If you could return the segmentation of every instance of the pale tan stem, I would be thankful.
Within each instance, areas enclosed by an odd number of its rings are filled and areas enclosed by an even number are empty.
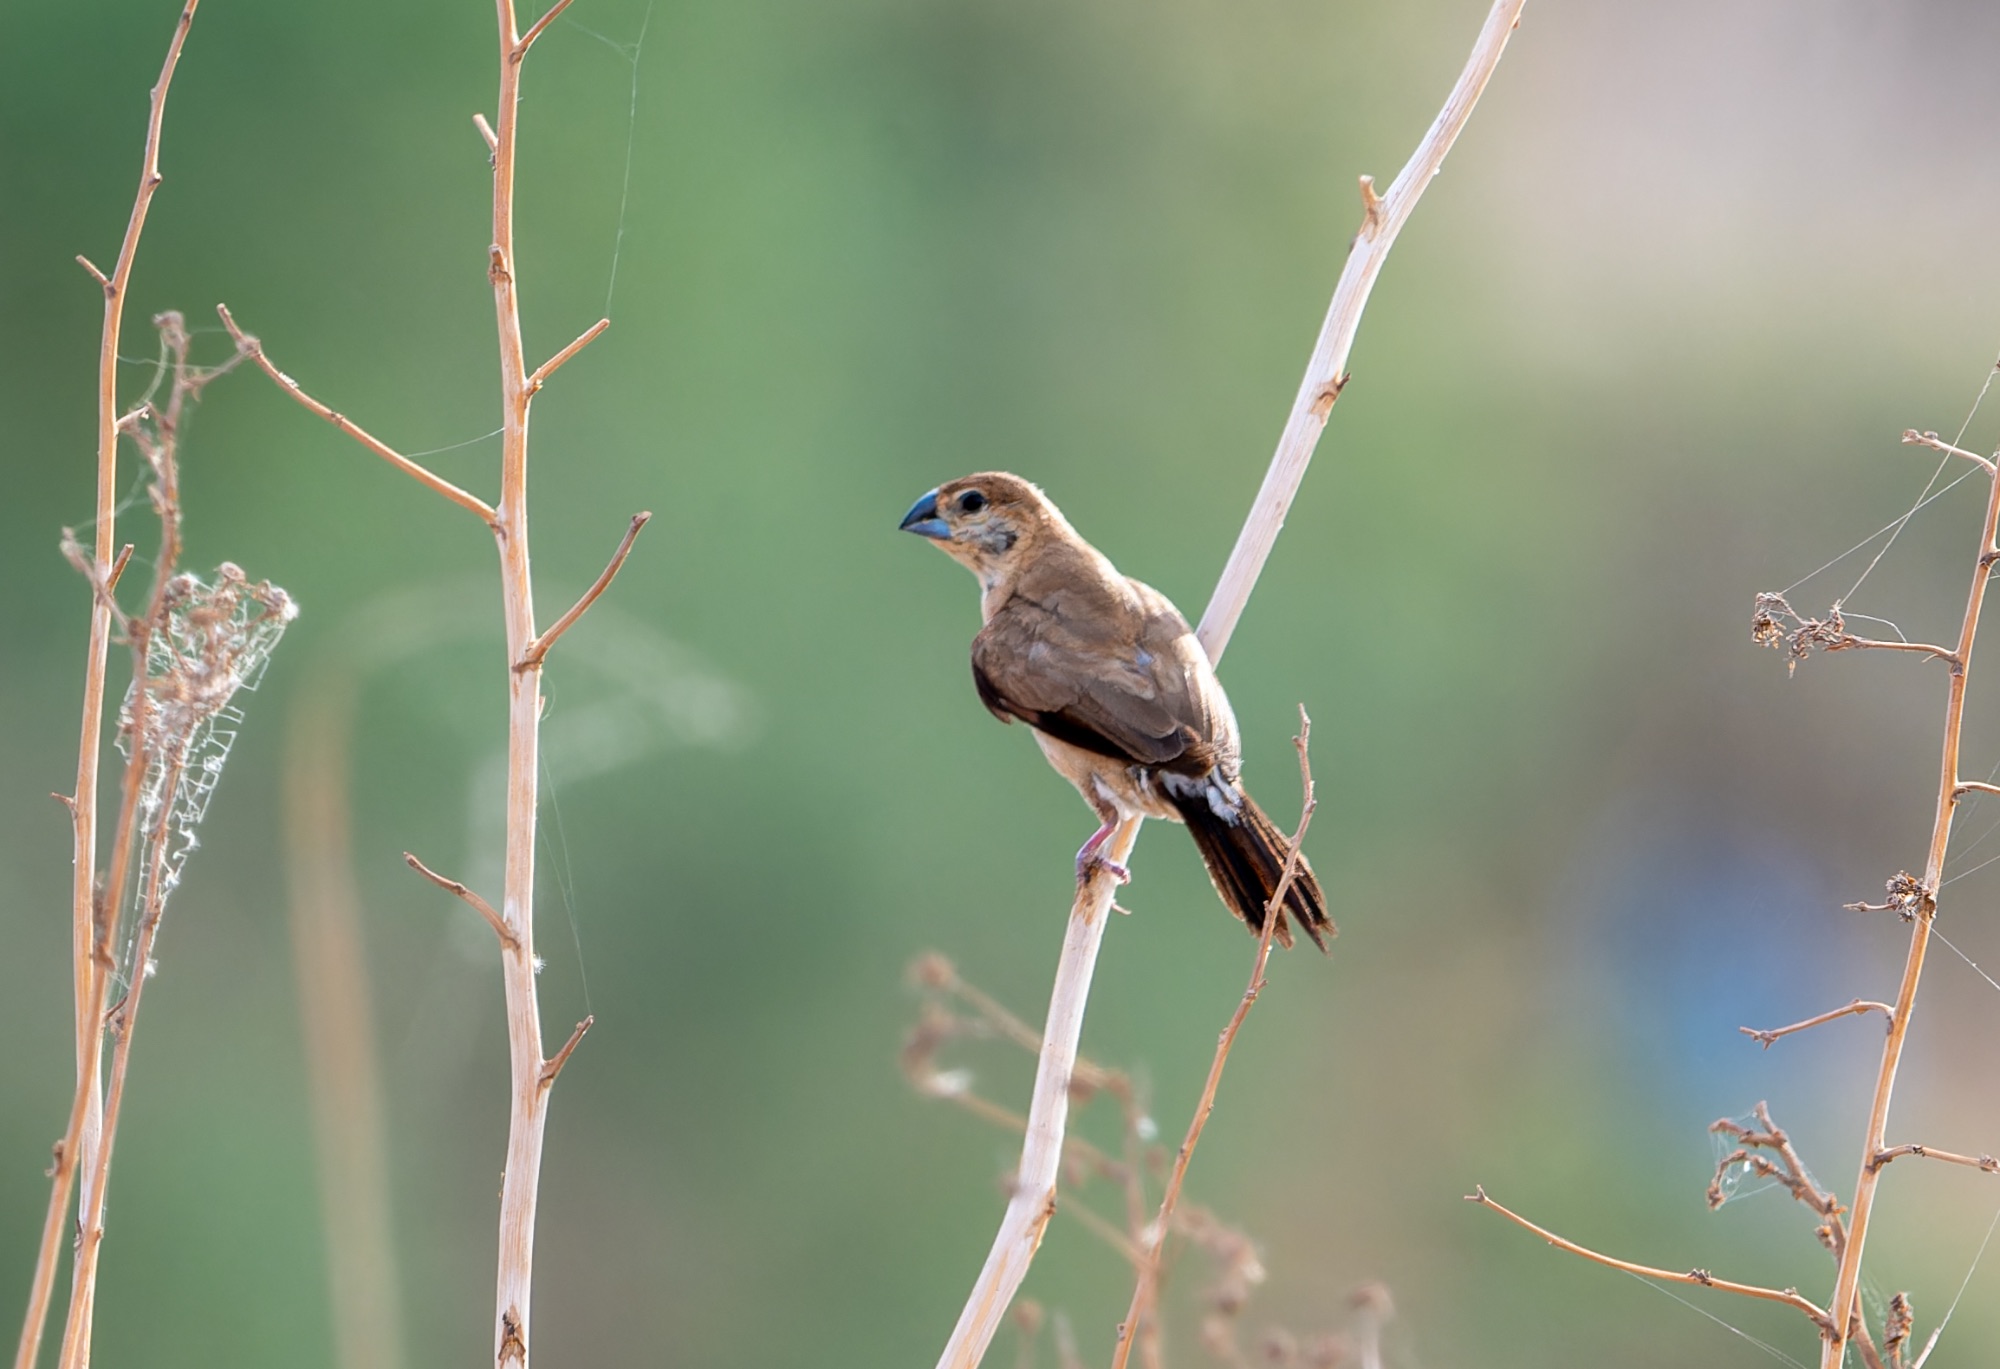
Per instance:
[[[472,120],[489,148],[489,156],[497,151],[498,142],[497,135],[490,124],[482,113],[475,113]]]
[[[1956,787],[1956,795],[1961,796],[1973,792],[2000,795],[2000,785],[1983,782],[1971,781],[1963,781]]]
[[[1158,1288],[1161,1258],[1191,1159],[1215,1105],[1221,1079],[1236,1038],[1267,983],[1266,974],[1276,928],[1284,917],[1285,901],[1297,877],[1303,840],[1317,806],[1309,760],[1310,719],[1300,706],[1301,733],[1294,739],[1299,757],[1303,795],[1301,819],[1288,848],[1278,885],[1265,907],[1263,923],[1247,986],[1219,1037],[1204,1086],[1168,1178],[1125,1320],[1121,1325],[1112,1369],[1125,1369],[1137,1335],[1152,1314]]]
[[[1909,445],[1920,445],[1947,455],[1956,456],[1970,461],[1981,467],[1991,476],[1996,472],[1995,462],[1990,458],[1958,447],[1943,439],[1934,431],[1919,432],[1909,428],[1902,435],[1902,443]]]
[[[1069,1088],[1090,984],[1116,885],[1110,873],[1099,866],[1079,888],[1070,914],[1057,971],[1032,1095],[1021,1162],[1016,1172],[1014,1190],[986,1262],[939,1362],[940,1369],[969,1369],[979,1363],[1029,1267],[1054,1210],[1069,1100]],[[1127,863],[1141,823],[1136,817],[1120,824],[1104,847],[1112,862]]]
[[[270,362],[258,337],[245,333],[237,324],[226,305],[218,305],[218,314],[239,347],[286,393],[301,405],[426,487],[473,513],[491,526],[495,521],[496,511],[483,501],[395,450],[338,412],[311,396],[291,377]]]
[[[1198,630],[1212,658],[1219,659],[1275,542],[1336,399],[1347,380],[1346,365],[1368,297],[1395,240],[1471,114],[1519,19],[1526,0],[1495,0],[1466,66],[1418,148],[1383,196],[1375,198],[1371,179],[1364,188],[1364,222],[1353,244],[1268,471]]]
[[[1780,1303],[1800,1311],[1824,1330],[1829,1323],[1825,1312],[1793,1289],[1782,1290],[1738,1283],[1714,1277],[1704,1270],[1675,1271],[1634,1263],[1600,1253],[1559,1236],[1513,1212],[1488,1196],[1481,1186],[1465,1200],[1487,1207],[1558,1248],[1605,1267],[1652,1279],[1714,1289],[1755,1299]]]
[[[1920,899],[1912,919],[1911,940],[1876,1080],[1848,1224],[1848,1238],[1842,1253],[1822,1344],[1822,1369],[1841,1369],[1858,1294],[1861,1264],[1878,1188],[1890,1104],[1934,922],[1955,807],[1965,787],[1959,776],[1960,745],[1969,668],[1983,601],[1992,568],[2000,554],[2000,474],[1990,482],[1979,547],[1948,683],[1940,774],[1933,827]]]
[[[1851,1015],[1862,1015],[1871,1011],[1878,1011],[1893,1019],[1893,1009],[1887,1004],[1856,999],[1843,1007],[1826,1012],[1800,1022],[1776,1029],[1756,1029],[1740,1026],[1739,1031],[1757,1041],[1767,1048],[1781,1038]]]
[[[524,360],[516,279],[513,222],[519,106],[520,58],[526,50],[517,28],[513,0],[497,0],[499,83],[493,153],[492,233],[489,260],[499,346],[503,431],[501,492],[493,522],[500,557],[509,698],[509,731],[503,919],[516,938],[501,949],[509,1044],[510,1080],[509,1126],[500,1204],[493,1345],[495,1369],[530,1365],[534,1230],[548,1098],[533,949],[533,906],[541,667],[528,659],[536,641],[529,542],[527,461],[531,389]]]
[[[71,902],[75,1061],[77,1078],[69,1122],[54,1162],[50,1199],[16,1357],[16,1369],[34,1369],[52,1298],[62,1225],[80,1171],[86,1184],[78,1204],[89,1199],[88,1185],[102,1131],[102,1007],[106,994],[96,981],[96,905],[98,776],[112,612],[104,597],[93,590],[83,689],[76,783],[71,796],[73,859]],[[159,162],[166,98],[199,2],[186,0],[176,23],[150,102],[140,177],[114,269],[108,276],[81,254],[78,258],[104,294],[97,377],[97,437],[93,585],[113,585],[118,483],[117,367],[123,310],[139,244],[152,200],[162,181]]]
[[[515,669],[522,670],[540,666],[550,648],[591,606],[607,589],[627,559],[637,536],[653,515],[647,510],[635,514],[606,568],[575,604],[549,628],[534,639]]]
[[[1956,664],[1959,658],[1954,650],[1930,644],[1870,639],[1849,635],[1844,635],[1828,643],[1827,650],[1834,651],[1857,649],[1917,653],[1942,660],[1949,664]]]
[[[518,939],[497,910],[483,898],[464,884],[435,872],[411,853],[405,851],[403,859],[412,869],[437,886],[457,896],[480,914],[497,935],[504,946],[511,947],[518,945]]]
[[[1198,638],[1212,662],[1220,660],[1294,499],[1344,376],[1344,367],[1369,294],[1397,234],[1458,136],[1501,56],[1526,0],[1495,0],[1467,62],[1436,120],[1385,197],[1367,207],[1367,218],[1352,247],[1277,451],[1199,626]],[[1066,1120],[1068,1084],[1074,1072],[1084,1007],[1115,887],[1108,878],[1092,878],[1073,904],[1051,999],[1015,1193],[938,1364],[939,1369],[970,1369],[980,1363],[1035,1254],[1055,1202],[1055,1184]],[[1114,861],[1126,863],[1142,820],[1123,822],[1106,847]]]
[[[599,320],[535,371],[529,378],[527,388],[531,395],[539,391],[551,375],[609,327],[612,321],[607,317]]]
[[[150,855],[131,967],[131,981],[121,1002],[111,1013],[117,1021],[110,1074],[103,1102],[102,1129],[79,1213],[72,1294],[58,1369],[84,1369],[90,1362],[96,1279],[104,1232],[104,1212],[109,1173],[128,1075],[136,1022],[164,908],[163,876],[169,844],[166,838],[171,806],[163,804],[150,841]],[[162,792],[171,796],[177,789],[184,757],[168,765],[162,784]],[[108,956],[100,938],[97,972],[108,979]],[[143,758],[144,748],[135,744],[134,758]]]
[[[1959,1154],[1920,1144],[1904,1144],[1880,1150],[1874,1158],[1874,1168],[1878,1170],[1897,1158],[1908,1156],[1931,1159],[1975,1169],[1987,1173],[2000,1174],[2000,1158],[1984,1154],[1977,1156]]]

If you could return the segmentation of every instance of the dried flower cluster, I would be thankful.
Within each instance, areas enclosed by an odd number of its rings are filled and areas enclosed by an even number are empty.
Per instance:
[[[1200,1292],[1199,1344],[1212,1361],[1229,1369],[1246,1369],[1253,1363],[1299,1369],[1379,1365],[1380,1334],[1394,1311],[1387,1289],[1377,1282],[1364,1285],[1349,1298],[1350,1323],[1345,1329],[1301,1336],[1279,1326],[1265,1331],[1250,1359],[1242,1347],[1242,1318],[1267,1273],[1255,1240],[1205,1207],[1186,1203],[1168,1217],[1172,1234],[1207,1265],[1210,1277]],[[1122,1143],[1116,1155],[1071,1132],[1065,1140],[1062,1171],[1072,1198],[1058,1210],[1136,1267],[1143,1262],[1155,1219],[1150,1195],[1168,1176],[1172,1159],[1157,1139],[1158,1129],[1130,1072],[1106,1067],[1079,1056],[1072,1081],[1071,1098],[1080,1109],[1099,1097],[1110,1097],[1118,1108]],[[1039,1050],[1039,1038],[1019,1017],[961,977],[950,959],[932,950],[911,961],[905,978],[920,995],[920,1008],[899,1056],[904,1075],[921,1095],[949,1102],[995,1126],[1018,1132],[1027,1125],[1024,1116],[979,1093],[972,1069],[942,1061],[941,1054],[954,1043],[1006,1041],[1032,1054]],[[1021,1342],[1019,1365],[1033,1366],[1035,1343],[1047,1323],[1052,1325],[1058,1364],[1065,1369],[1077,1361],[1067,1322],[1059,1313],[1050,1323],[1039,1303],[1023,1299],[1011,1315]],[[1149,1311],[1135,1341],[1143,1363],[1155,1367],[1165,1360],[1157,1309]],[[1084,1201],[1099,1183],[1115,1190],[1126,1211],[1123,1226]],[[1172,1261],[1163,1261],[1158,1279],[1164,1285]]]

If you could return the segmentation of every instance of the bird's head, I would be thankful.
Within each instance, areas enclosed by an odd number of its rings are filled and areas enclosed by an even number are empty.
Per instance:
[[[1067,526],[1058,510],[1034,484],[1005,472],[985,472],[950,481],[922,495],[901,521],[900,529],[933,539],[941,549],[966,566],[989,588],[1033,555],[1035,545],[1049,530]]]

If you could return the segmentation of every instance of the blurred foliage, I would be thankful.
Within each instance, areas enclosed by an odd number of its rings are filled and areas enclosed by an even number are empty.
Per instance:
[[[1355,174],[1392,175],[1436,109],[1485,10],[1479,1],[579,0],[529,64],[519,215],[529,352],[548,354],[607,309],[615,324],[536,404],[534,514],[545,616],[594,576],[633,509],[658,515],[607,603],[554,656],[540,934],[549,1029],[597,1014],[554,1104],[540,1232],[537,1350],[552,1363],[920,1365],[942,1341],[997,1220],[1007,1141],[912,1095],[896,1072],[908,958],[933,945],[1030,1017],[1045,993],[1086,810],[968,687],[973,586],[894,522],[933,483],[996,465],[1037,478],[1117,564],[1198,612],[1256,484],[1355,222]],[[1749,607],[1909,506],[1932,464],[1894,444],[1904,426],[1956,431],[2000,337],[1993,254],[1996,14],[1975,2],[1643,6],[1536,0],[1484,104],[1387,266],[1325,443],[1224,669],[1266,803],[1291,813],[1293,706],[1312,710],[1322,803],[1311,844],[1343,930],[1332,957],[1286,956],[1236,1056],[1190,1192],[1260,1238],[1271,1277],[1244,1323],[1325,1327],[1364,1278],[1395,1290],[1394,1363],[1763,1364],[1755,1347],[1626,1279],[1570,1261],[1459,1201],[1473,1183],[1567,1234],[1650,1261],[1813,1290],[1830,1281],[1806,1218],[1772,1194],[1707,1214],[1708,1122],[1768,1098],[1827,1183],[1846,1188],[1878,1036],[1850,1021],[1761,1052],[1734,1034],[1887,990],[1903,935],[1837,911],[1919,856],[1935,776],[1937,675],[1905,659],[1815,659],[1793,679],[1746,640]],[[484,1354],[505,1071],[499,983],[483,931],[400,866],[404,848],[455,871],[482,860],[477,775],[505,726],[487,533],[292,405],[252,373],[213,388],[185,447],[189,565],[231,560],[290,589],[304,610],[258,696],[163,938],[115,1172],[99,1325],[103,1363],[327,1365],[329,1322],[283,892],[280,745],[300,682],[405,595],[464,595],[463,624],[367,677],[353,758],[356,850],[388,1097],[410,1363],[471,1363]],[[228,302],[281,366],[404,451],[450,448],[496,427],[485,158],[468,116],[492,100],[492,13],[480,4],[235,5],[209,0],[181,65],[124,350],[147,356],[146,315]],[[129,205],[149,87],[177,6],[161,0],[14,6],[0,64],[0,401],[12,417],[0,521],[0,930],[0,1290],[24,1290],[69,1083],[65,819],[87,598],[54,546],[88,511],[98,295],[70,257],[110,258]],[[1178,1132],[1253,946],[1218,908],[1184,836],[1149,830],[1100,972],[1085,1048],[1150,1080],[1165,1131]],[[1891,1138],[2000,1149],[2000,995],[1945,953],[1927,986]],[[1908,1166],[1889,1178],[1869,1271],[1881,1289],[1912,1288],[1922,1336],[1963,1278],[2000,1191],[1981,1176]],[[1956,618],[1974,531],[1969,488],[1931,506],[1850,601],[1919,635]],[[1090,1361],[1106,1351],[1129,1285],[1113,1258],[1059,1216],[1027,1292],[1071,1316]],[[2000,1266],[1982,1267],[1933,1365],[1980,1364],[2000,1345]],[[1977,961],[2000,964],[1993,870],[1951,887],[1944,928]],[[650,696],[632,661],[661,660],[659,727],[621,753],[564,722]],[[1781,1314],[1707,1299],[1703,1307],[1804,1359],[1812,1337]],[[474,441],[428,458],[448,477],[490,493],[496,444]],[[2000,762],[1992,689],[1975,678],[1968,754]],[[1852,559],[1793,596],[1819,609],[1861,573]],[[1180,1289],[1177,1363],[1194,1361],[1192,1293]]]

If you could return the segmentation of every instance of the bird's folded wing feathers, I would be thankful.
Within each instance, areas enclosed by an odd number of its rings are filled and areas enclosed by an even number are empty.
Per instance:
[[[1178,638],[1189,635],[1185,622],[1169,605],[1165,614],[1096,623],[1042,612],[998,613],[974,639],[972,669],[982,702],[1002,720],[1017,718],[1054,737],[1099,754],[1150,765],[1165,765],[1209,750],[1212,719],[1187,666]]]

